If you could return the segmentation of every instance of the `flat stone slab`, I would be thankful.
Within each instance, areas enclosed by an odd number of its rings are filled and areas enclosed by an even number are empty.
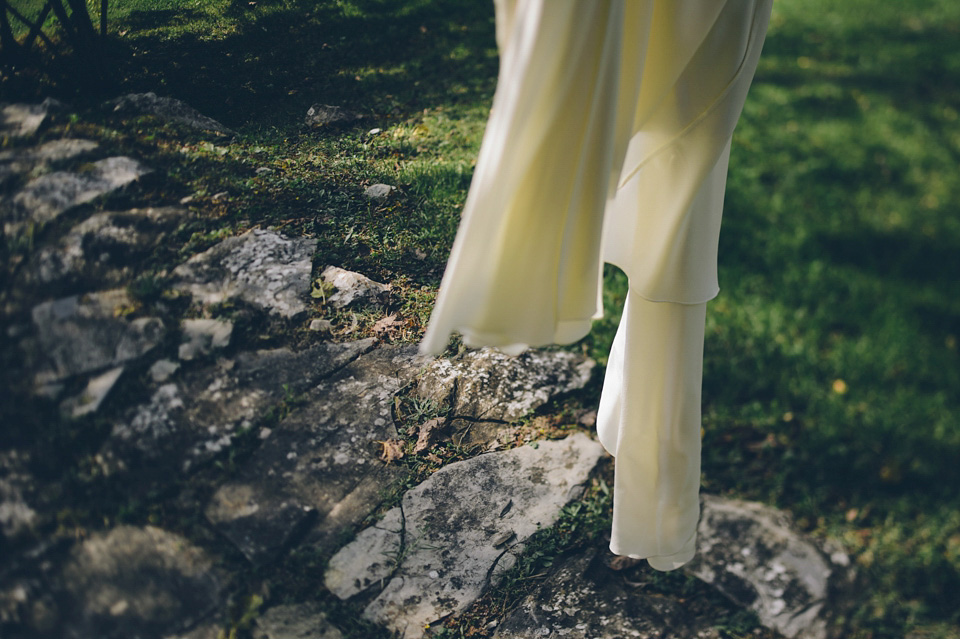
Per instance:
[[[173,271],[173,288],[189,293],[202,304],[215,304],[231,299],[239,299],[277,315],[289,318],[294,317],[306,311],[309,298],[312,259],[318,240],[301,238],[291,239],[273,231],[254,229],[240,236],[228,238],[203,253],[196,255]]]
[[[566,351],[551,351],[529,350],[518,356],[508,356],[494,349],[487,348],[468,352],[456,360],[438,359],[420,376],[417,392],[420,397],[432,400],[439,405],[452,406],[451,418],[464,417],[476,420],[512,422],[535,410],[557,395],[583,388],[588,382],[596,365],[592,360]]]
[[[849,557],[839,550],[827,553],[793,529],[785,513],[762,504],[724,499],[708,495],[703,498],[702,516],[698,529],[698,555],[685,570],[717,588],[735,602],[756,612],[763,624],[792,639],[823,639],[828,636],[829,623],[843,604],[843,593],[852,577]]]
[[[72,296],[40,304],[33,308],[32,317],[37,333],[37,344],[42,360],[34,381],[39,385],[54,383],[78,375],[117,366],[145,355],[162,340],[165,328],[160,318],[146,317],[128,320],[123,317],[122,310],[134,304],[124,289],[116,289],[79,296]]]
[[[588,549],[557,563],[544,581],[500,622],[494,635],[495,639],[539,639],[545,637],[561,637],[569,639],[719,639],[733,635],[721,632],[716,612],[707,602],[692,599],[684,600],[648,591],[641,575],[637,582],[631,582],[625,575],[609,569],[604,560],[610,553],[594,548]],[[637,570],[652,570],[646,567]]]
[[[329,266],[320,274],[323,280],[334,287],[335,292],[327,298],[326,302],[335,308],[343,308],[348,306],[364,304],[381,305],[386,303],[391,289],[390,285],[379,283],[361,274],[333,266]]]
[[[51,113],[62,110],[64,105],[53,98],[48,98],[39,104],[31,104],[17,103],[0,105],[0,140],[7,137],[14,138],[19,138],[31,136],[42,126]]]
[[[362,356],[308,393],[309,401],[295,410],[272,430],[237,478],[220,487],[206,509],[207,518],[253,562],[262,563],[275,557],[296,535],[310,531],[309,542],[324,547],[336,540],[338,535],[367,516],[384,498],[383,492],[405,473],[398,465],[388,465],[378,459],[381,442],[398,437],[392,416],[393,396],[412,380],[422,363],[414,347],[382,347]]]
[[[105,281],[117,284],[128,281],[136,275],[136,265],[166,241],[170,233],[191,215],[187,210],[175,207],[158,207],[96,214],[73,227],[57,244],[44,247],[37,251],[28,265],[26,278],[29,283],[48,284],[66,280]]]
[[[330,622],[327,617],[316,604],[304,603],[303,604],[283,605],[270,608],[256,619],[256,626],[253,633],[253,639],[342,639],[342,633],[334,626]]]
[[[335,554],[325,575],[325,585],[342,600],[387,583],[384,588],[365,609],[364,616],[393,630],[406,639],[416,639],[423,635],[425,625],[466,609],[502,572],[515,564],[517,552],[532,534],[556,522],[562,507],[571,501],[604,453],[599,444],[580,432],[562,440],[544,441],[502,452],[490,453],[445,466],[405,494],[400,506],[389,511],[381,522],[361,532],[354,541]]]
[[[107,532],[96,533],[74,548],[57,581],[63,636],[127,639],[134,637],[157,637],[189,629],[222,605],[225,575],[215,567],[212,559],[182,536],[154,527],[119,526]]]
[[[130,157],[119,156],[103,159],[91,164],[88,170],[75,172],[62,171],[46,174],[31,181],[15,194],[3,208],[8,210],[3,219],[6,234],[15,234],[28,223],[43,224],[52,221],[68,210],[129,184],[151,170]]]
[[[167,372],[147,403],[134,407],[114,426],[110,437],[101,453],[110,467],[120,471],[138,467],[141,459],[151,460],[147,467],[176,473],[187,472],[198,464],[211,459],[232,445],[234,438],[244,429],[249,428],[268,410],[290,396],[299,395],[374,346],[374,340],[370,339],[342,344],[322,344],[298,353],[285,348],[238,353],[233,359],[223,359],[215,365],[189,373],[177,379],[172,378],[176,370],[171,362],[160,366]]]
[[[843,636],[842,629],[832,623],[837,612],[841,611],[852,576],[848,569],[849,559],[839,550],[828,554],[794,530],[785,514],[765,505],[704,495],[696,558],[683,569],[727,597],[731,604],[753,610],[762,625],[781,636],[814,639]],[[499,639],[524,639],[551,636],[577,639],[725,637],[717,623],[722,602],[705,602],[693,595],[684,601],[646,591],[647,577],[653,570],[641,564],[619,573],[608,568],[604,557],[611,557],[606,550],[591,550],[561,562],[539,588],[522,602],[500,625],[495,636]]]
[[[152,92],[145,93],[133,93],[122,96],[108,103],[115,112],[147,114],[156,116],[162,119],[182,124],[195,129],[209,131],[223,135],[234,136],[235,132],[215,120],[204,115],[184,102],[175,98],[158,96]]]
[[[47,142],[36,147],[9,150],[0,152],[0,187],[4,187],[10,180],[16,176],[26,175],[38,168],[54,163],[77,158],[94,150],[98,147],[97,143],[89,140],[66,138]]]

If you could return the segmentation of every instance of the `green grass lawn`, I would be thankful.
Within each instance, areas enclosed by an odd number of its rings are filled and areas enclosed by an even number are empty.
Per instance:
[[[734,142],[721,243],[721,295],[709,305],[704,377],[704,490],[763,501],[791,511],[805,531],[841,541],[861,571],[852,637],[960,637],[960,276],[960,4],[953,0],[777,0],[763,57]],[[258,224],[280,224],[287,232],[317,235],[321,259],[396,284],[410,341],[422,331],[456,228],[493,91],[497,66],[490,1],[439,0],[239,1],[114,0],[110,15],[111,41],[102,63],[110,70],[94,95],[69,80],[70,59],[56,63],[45,73],[22,71],[0,84],[7,92],[32,97],[52,92],[83,106],[127,90],[151,90],[182,99],[242,133],[232,144],[144,140],[172,158],[170,174],[182,192],[155,194],[158,202],[191,193],[229,192],[223,216],[196,231],[193,245]],[[607,271],[608,316],[579,347],[604,362],[626,286],[622,273]],[[365,116],[356,126],[307,130],[301,120],[312,103],[339,104]],[[399,186],[401,196],[376,206],[359,197],[363,187],[377,181]],[[274,170],[262,177],[252,173],[260,165]]]

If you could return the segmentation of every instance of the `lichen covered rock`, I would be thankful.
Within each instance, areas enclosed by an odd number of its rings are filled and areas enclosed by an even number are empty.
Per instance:
[[[474,420],[512,422],[535,410],[558,395],[582,388],[587,384],[596,364],[591,360],[566,351],[529,350],[518,356],[508,356],[494,349],[486,348],[468,352],[457,360],[437,359],[420,377],[416,391],[420,397],[432,400],[439,405],[450,405],[452,417],[468,417]]]
[[[60,171],[44,175],[29,182],[1,208],[7,212],[3,215],[4,231],[8,234],[18,233],[27,223],[44,224],[55,219],[68,210],[131,183],[150,171],[143,164],[131,158],[122,156],[108,158],[92,163],[86,171]]]
[[[724,499],[707,495],[703,499],[702,515],[698,530],[698,555],[685,569],[718,589],[737,603],[755,611],[763,624],[792,639],[822,639],[828,636],[829,622],[844,605],[843,591],[851,578],[849,558],[841,551],[826,552],[794,529],[783,512],[758,503]]]
[[[289,318],[294,317],[306,311],[310,288],[311,261],[317,243],[315,239],[298,238],[291,239],[273,231],[254,229],[240,236],[228,238],[203,253],[196,255],[173,271],[173,288],[190,293],[196,300],[205,304],[215,304],[231,299],[239,299],[277,315]]]
[[[340,598],[348,598],[386,581],[386,586],[365,609],[364,615],[409,639],[420,637],[426,624],[463,610],[480,596],[502,572],[512,566],[523,543],[540,528],[551,526],[604,453],[600,445],[583,434],[575,434],[563,440],[547,441],[502,452],[488,453],[444,467],[404,495],[401,505],[388,512],[381,523],[365,530],[331,559],[324,584]]]

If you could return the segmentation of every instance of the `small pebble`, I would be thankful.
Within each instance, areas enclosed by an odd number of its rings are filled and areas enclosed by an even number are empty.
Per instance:
[[[323,333],[329,333],[332,329],[332,322],[328,320],[319,319],[315,319],[310,322],[309,329],[312,331]]]

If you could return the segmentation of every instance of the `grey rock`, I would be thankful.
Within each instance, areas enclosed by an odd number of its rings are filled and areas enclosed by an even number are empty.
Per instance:
[[[462,419],[454,418],[449,420],[445,430],[449,440],[455,445],[470,449],[476,447],[486,450],[495,450],[501,447],[501,440],[505,443],[514,439],[516,429],[503,422],[495,421],[481,421],[470,419]]]
[[[364,190],[364,196],[370,199],[375,200],[384,199],[390,196],[396,189],[396,187],[385,184],[375,184],[368,187]]]
[[[206,509],[207,518],[255,564],[270,560],[300,533],[309,532],[308,542],[324,548],[333,543],[341,532],[365,518],[384,498],[384,491],[406,472],[396,465],[388,465],[378,460],[379,442],[398,437],[392,416],[393,396],[414,378],[422,362],[414,347],[381,347],[361,357],[309,392],[304,403],[276,426],[236,478],[219,488]]]
[[[205,252],[197,255],[175,269],[173,287],[189,293],[200,302],[207,304],[219,303],[229,299],[240,299],[278,315],[290,318],[305,312],[310,287],[311,261],[317,243],[315,239],[291,239],[272,231],[255,229],[236,237],[228,238]]]
[[[9,150],[0,152],[0,187],[4,186],[14,177],[20,175],[26,175],[35,170],[46,166],[50,164],[76,158],[97,148],[99,144],[89,140],[64,138],[49,141],[36,147]]]
[[[161,385],[154,393],[148,403],[135,407],[127,420],[114,426],[108,448],[107,455],[108,459],[119,445],[128,444],[151,457],[159,457],[164,450],[163,444],[182,430],[179,425],[180,417],[185,405],[180,390],[175,383]]]
[[[167,359],[162,359],[155,362],[148,371],[153,381],[159,383],[167,381],[180,367],[180,363]]]
[[[61,403],[61,412],[72,418],[78,418],[96,412],[125,369],[120,365],[90,379],[84,391],[74,397],[69,398]]]
[[[542,583],[502,620],[494,634],[495,639],[538,639],[542,637],[563,637],[567,639],[620,639],[626,637],[641,639],[717,639],[728,636],[713,625],[711,610],[697,609],[698,604],[655,593],[646,592],[644,583],[629,584],[622,575],[611,571],[602,560],[602,554],[593,547],[559,562]]]
[[[55,245],[42,247],[32,258],[27,270],[27,281],[31,283],[48,284],[70,278],[105,281],[118,284],[131,279],[136,262],[147,257],[167,240],[169,233],[177,228],[189,215],[188,210],[172,207],[131,209],[121,212],[107,212],[95,214],[74,227]]]
[[[60,588],[63,600],[63,636],[112,638],[155,637],[191,628],[220,605],[225,576],[215,567],[212,559],[182,536],[154,527],[121,526],[104,533],[96,533],[74,549],[60,576]]]
[[[28,223],[43,224],[53,220],[71,208],[91,201],[98,197],[131,183],[150,171],[144,165],[128,157],[119,156],[103,159],[91,164],[89,170],[77,172],[60,171],[44,175],[31,181],[11,198],[8,205],[2,207],[7,211],[4,217],[4,229],[7,234],[15,234]]]
[[[468,417],[474,420],[512,422],[531,412],[558,395],[582,388],[587,384],[595,367],[593,360],[564,351],[529,350],[518,356],[508,356],[494,349],[482,349],[467,353],[457,360],[438,359],[421,376],[417,390],[418,395],[442,405],[452,406],[452,417]]]
[[[234,136],[236,133],[215,120],[204,115],[180,100],[174,98],[158,96],[152,92],[136,94],[128,94],[120,97],[108,103],[116,113],[133,113],[154,115],[162,119],[179,123],[195,129],[214,132],[223,135]]]
[[[385,585],[397,571],[404,558],[405,543],[404,534],[405,530],[404,513],[401,508],[393,508],[387,512],[381,520],[360,532],[349,545],[345,547],[331,559],[324,577],[326,588],[342,599],[347,599],[356,595],[376,584]],[[411,540],[410,548],[415,550],[420,540]]]
[[[383,305],[387,301],[391,287],[388,285],[376,282],[361,274],[333,266],[328,266],[321,274],[322,279],[333,286],[337,290],[326,300],[333,308],[342,308],[357,304]]]
[[[338,106],[315,104],[308,109],[305,121],[306,124],[312,126],[318,126],[334,124],[343,124],[352,122],[361,118],[361,115],[345,110]]]
[[[7,138],[19,138],[31,136],[42,126],[51,113],[62,110],[65,105],[54,99],[48,98],[39,104],[29,104],[17,103],[0,105],[0,140]]]
[[[39,385],[50,384],[81,374],[117,366],[140,357],[156,346],[164,336],[164,325],[160,319],[147,317],[130,320],[123,318],[118,311],[133,304],[125,290],[117,289],[79,296],[72,296],[41,304],[33,308],[32,316],[38,335],[38,348],[44,360],[35,376],[35,382]]]
[[[184,340],[179,347],[178,356],[180,360],[192,360],[210,353],[216,349],[223,349],[229,345],[233,330],[233,323],[225,320],[207,319],[188,319],[181,322],[181,329]]]
[[[177,473],[187,472],[198,464],[209,460],[231,446],[239,432],[251,427],[268,410],[290,396],[300,394],[371,348],[375,342],[371,339],[343,344],[322,344],[297,354],[285,348],[241,353],[233,359],[223,360],[216,365],[191,372],[157,388],[148,402],[131,408],[123,419],[114,424],[111,435],[100,453],[113,471],[129,470],[141,458],[150,459],[150,468],[162,468]]]
[[[29,454],[12,448],[12,450],[0,451],[0,532],[8,539],[15,539],[31,530],[38,520],[38,513],[29,503],[35,480],[27,468],[29,461]]]
[[[326,334],[331,332],[333,326],[331,321],[322,319],[315,319],[310,322],[309,330],[317,332],[322,334]]]
[[[814,544],[795,531],[784,513],[761,504],[705,496],[698,532],[698,556],[684,569],[713,586],[737,603],[755,611],[763,624],[792,639],[822,639],[828,636],[829,622],[844,603],[840,594],[851,577],[848,558],[841,552],[833,552],[832,560]]]
[[[330,623],[325,614],[316,604],[308,603],[303,604],[283,605],[271,608],[258,618],[256,622],[256,629],[253,634],[254,639],[342,639],[342,633]]]
[[[604,453],[599,444],[580,432],[563,440],[547,441],[502,452],[486,454],[445,466],[405,494],[400,506],[390,511],[381,524],[362,531],[354,541],[339,551],[330,561],[324,583],[338,597],[346,599],[386,581],[386,586],[365,609],[364,616],[410,639],[421,637],[427,624],[465,609],[515,563],[518,550],[539,528],[551,526]]]
[[[373,338],[340,343],[324,343],[300,352],[294,352],[284,348],[241,353],[236,358],[237,365],[236,378],[240,385],[255,385],[265,389],[269,392],[299,395],[315,387],[326,377],[373,349],[376,343]]]

